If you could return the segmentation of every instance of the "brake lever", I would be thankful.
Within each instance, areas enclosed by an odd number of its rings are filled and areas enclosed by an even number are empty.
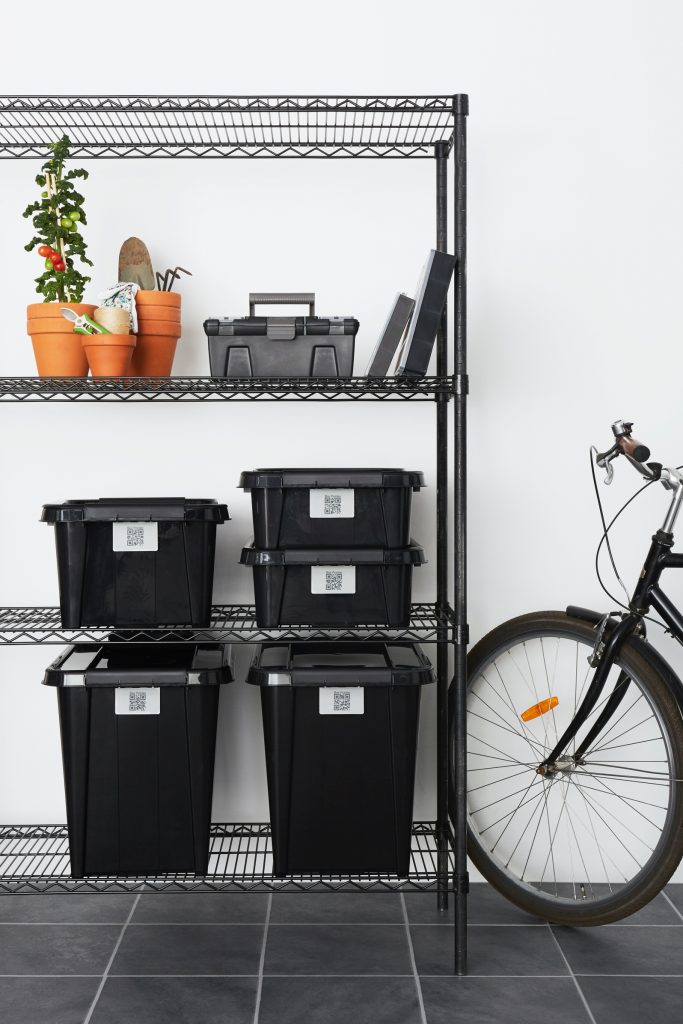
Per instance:
[[[616,443],[607,451],[600,454],[595,446],[591,446],[591,450],[595,456],[596,465],[600,468],[605,470],[606,474],[604,484],[608,486],[612,483],[614,476],[614,470],[611,462],[621,453]]]

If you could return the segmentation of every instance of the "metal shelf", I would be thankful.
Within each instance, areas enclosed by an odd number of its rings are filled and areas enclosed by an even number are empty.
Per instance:
[[[453,868],[450,835],[446,843],[448,847],[449,871],[440,877],[437,866],[438,843],[435,822],[413,824],[410,875],[405,878],[389,875],[292,876],[277,878],[272,875],[271,829],[269,824],[212,824],[211,829],[209,870],[206,876],[186,874],[164,874],[152,877],[132,876],[91,876],[81,879],[71,879],[67,828],[63,825],[34,825],[0,826],[0,893],[78,893],[99,892],[118,893],[225,891],[265,892],[280,891],[406,891],[451,890]]]
[[[394,401],[433,401],[440,396],[450,397],[461,392],[464,379],[457,377],[391,378],[270,378],[230,379],[194,376],[161,378],[72,378],[0,377],[0,402],[71,402],[86,401],[101,402],[203,402],[283,400],[320,401],[359,401],[363,400]]]
[[[65,133],[70,137],[72,157],[103,158],[224,157],[274,158],[433,158],[435,145],[453,146],[454,114],[467,112],[467,96],[304,97],[246,97],[176,96],[168,97],[0,96],[0,158],[46,158],[50,143]]]
[[[171,624],[124,631],[116,627],[86,627],[79,629],[62,628],[59,607],[0,607],[0,644],[19,646],[31,644],[68,644],[78,642],[102,643],[113,637],[130,642],[206,642],[259,643],[271,640],[333,640],[337,642],[364,640],[400,640],[424,642],[455,642],[457,632],[451,608],[439,614],[435,604],[412,605],[410,625],[401,629],[372,624],[323,628],[305,625],[268,629],[257,627],[253,605],[217,605],[213,607],[210,628],[194,629]]]

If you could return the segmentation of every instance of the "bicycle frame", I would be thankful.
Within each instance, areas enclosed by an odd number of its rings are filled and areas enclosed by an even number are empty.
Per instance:
[[[683,501],[683,481],[677,473],[669,485],[674,492],[663,526],[652,538],[652,542],[627,612],[617,619],[610,615],[602,617],[595,649],[596,669],[585,696],[574,717],[554,747],[537,770],[540,774],[552,774],[555,762],[565,751],[593,710],[602,694],[609,674],[624,643],[640,629],[644,617],[652,608],[657,611],[674,637],[683,643],[683,615],[659,586],[660,577],[666,568],[683,568],[683,554],[673,552],[673,528]],[[571,756],[579,762],[595,739],[612,718],[627,692],[630,681],[625,673],[621,671],[612,692],[592,727]]]

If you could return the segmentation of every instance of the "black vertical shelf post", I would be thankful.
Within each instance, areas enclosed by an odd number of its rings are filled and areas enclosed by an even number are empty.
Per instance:
[[[439,911],[444,912],[448,909],[448,854],[450,839],[448,799],[449,777],[448,736],[449,731],[448,714],[449,654],[445,632],[441,629],[437,646],[437,828],[439,888],[437,898]],[[448,396],[437,396],[436,407],[437,456],[436,465],[437,488],[436,493],[436,532],[437,568],[436,595],[439,614],[446,614],[449,606],[448,513]],[[448,252],[448,164],[449,148],[444,142],[435,145],[436,173],[436,249]],[[446,377],[449,371],[448,348],[447,313],[445,308],[437,336],[437,375]]]
[[[454,730],[452,755],[453,763],[455,858],[455,973],[462,976],[467,970],[467,897],[469,885],[467,867],[466,709],[468,628],[467,623],[467,539],[466,522],[467,504],[466,471],[467,467],[466,434],[467,369],[466,354],[467,333],[466,328],[466,121],[468,113],[468,96],[460,95],[454,97],[454,203],[455,209],[454,232],[455,239],[454,332],[456,394],[453,401],[454,452],[454,608],[456,629],[453,702]]]

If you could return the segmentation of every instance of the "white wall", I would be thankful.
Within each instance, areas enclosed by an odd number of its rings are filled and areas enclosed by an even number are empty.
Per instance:
[[[627,416],[663,462],[683,462],[683,424],[676,390],[681,367],[680,240],[683,235],[680,35],[683,15],[676,2],[449,2],[326,5],[264,3],[245,11],[197,0],[192,6],[171,1],[130,12],[128,30],[102,5],[70,3],[53,28],[54,7],[40,2],[11,12],[4,24],[0,93],[471,93],[469,162],[470,488],[470,620],[474,640],[502,619],[526,610],[575,602],[605,607],[591,564],[599,531],[588,467],[588,445],[609,443],[609,422]],[[203,317],[244,313],[249,289],[315,289],[320,312],[358,316],[357,368],[363,368],[394,292],[411,288],[433,235],[433,165],[429,162],[135,162],[94,162],[85,188],[94,293],[114,279],[119,244],[131,233],[145,237],[159,266],[185,264],[196,276],[182,283],[185,327],[176,372],[207,372]],[[107,494],[208,494],[229,502],[234,519],[220,534],[216,600],[250,598],[250,576],[234,562],[249,531],[249,501],[235,486],[241,469],[266,464],[397,464],[424,469],[433,486],[432,406],[364,405],[94,406],[1,406],[4,490],[0,511],[3,565],[0,604],[55,604],[57,596],[52,534],[38,519],[42,502]],[[55,695],[39,686],[43,667],[58,648],[1,649],[0,821],[64,819]],[[1,164],[3,374],[33,373],[32,353],[24,331],[24,306],[31,298],[37,258],[22,251],[31,233],[19,213],[34,194],[32,162]],[[263,818],[266,806],[257,693],[236,684],[223,700],[215,814],[230,818]],[[651,488],[625,520],[615,544],[625,579],[633,581],[651,533],[663,515],[665,496]],[[432,814],[432,692],[423,721],[417,812]],[[416,499],[414,534],[428,547],[433,540],[434,486]],[[604,496],[613,511],[638,484],[627,466],[619,465],[615,484]],[[416,598],[430,599],[434,566],[416,572]],[[655,642],[683,669],[677,649],[656,635]],[[683,601],[682,582],[672,579],[669,592]]]

